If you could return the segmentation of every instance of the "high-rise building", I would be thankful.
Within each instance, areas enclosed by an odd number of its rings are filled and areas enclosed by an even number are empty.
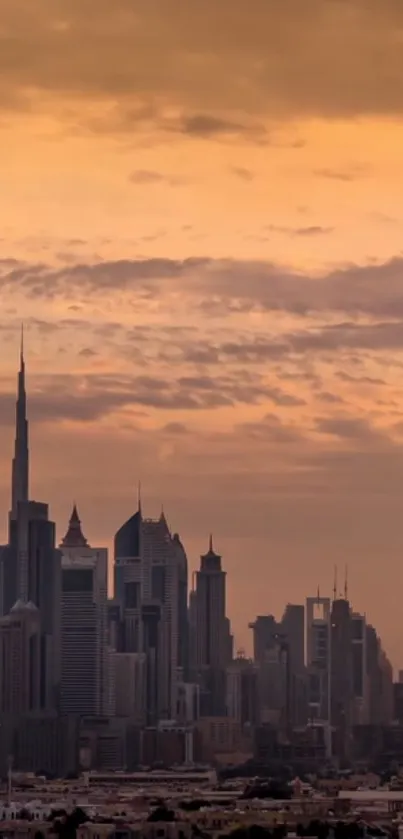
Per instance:
[[[255,726],[259,723],[259,702],[258,681],[259,671],[257,665],[243,656],[239,656],[229,664],[227,669],[226,688],[226,702],[227,716],[239,722],[242,726],[246,725]]]
[[[60,583],[61,560],[60,553],[55,547],[55,524],[49,520],[47,504],[31,501],[18,501],[16,517],[11,521],[10,536],[10,543],[3,558],[4,591],[3,611],[6,615],[11,609],[10,600],[14,597],[24,603],[31,601],[39,609],[41,629],[41,666],[43,671],[41,681],[41,708],[51,710],[58,707],[60,676]]]
[[[328,757],[331,753],[331,731],[330,727],[331,715],[331,599],[320,597],[318,592],[318,597],[309,597],[306,602],[306,646],[308,718],[310,725],[318,726],[324,729],[324,734]]]
[[[139,725],[145,725],[146,721],[146,665],[147,665],[145,653],[122,652],[114,654],[115,664],[115,683],[116,697],[115,704],[116,716],[126,717],[130,717]]]
[[[107,548],[90,548],[83,533],[76,506],[74,506],[67,531],[60,546],[62,556],[61,661],[61,678],[60,705],[62,713],[86,715],[107,715],[113,710],[110,706],[107,635]]]
[[[380,646],[379,665],[381,673],[381,697],[382,719],[384,725],[390,725],[393,721],[394,709],[393,686],[393,667],[384,649]]]
[[[114,598],[112,599],[108,599],[107,608],[107,642],[110,649],[116,652],[124,651],[122,614],[121,607],[118,601]]]
[[[28,434],[28,424],[26,406],[25,367],[23,340],[23,332],[21,336],[20,361],[20,367],[18,375],[18,391],[16,407],[16,422],[14,455],[12,465],[12,484],[10,520],[16,519],[19,502],[28,502],[29,494],[29,457]]]
[[[291,688],[290,669],[290,659],[287,639],[283,636],[278,634],[270,648],[266,649],[264,659],[258,666],[259,712],[261,722],[275,725],[285,736],[289,729],[291,720],[290,707]]]
[[[340,759],[348,759],[350,755],[351,743],[351,732],[353,708],[353,658],[352,613],[349,601],[344,597],[339,597],[333,600],[331,612],[331,720],[333,732],[333,752]]]
[[[373,725],[389,725],[393,718],[393,673],[391,665],[382,647],[381,641],[374,627],[367,623],[366,628],[366,672],[368,683],[369,722]]]
[[[114,598],[120,609],[122,623],[119,649],[127,652],[138,653],[142,651],[143,647],[141,609],[143,578],[143,566],[141,554],[141,527],[142,521],[141,504],[138,510],[122,526],[116,533],[114,541]]]
[[[257,616],[249,626],[253,633],[254,661],[258,668],[259,701],[261,721],[278,725],[284,730],[297,726],[305,725],[307,720],[307,685],[305,661],[305,610],[303,605],[288,604],[280,622],[271,614]]]
[[[196,586],[192,606],[194,610],[195,634],[195,669],[201,688],[201,713],[205,716],[218,716],[226,714],[226,673],[230,660],[230,634],[229,625],[226,615],[226,573],[222,568],[221,556],[214,552],[211,536],[208,553],[201,556],[200,570],[196,572]]]
[[[253,658],[256,663],[261,664],[265,661],[266,652],[274,646],[279,630],[279,625],[273,615],[261,615],[256,617],[255,621],[249,624],[249,628],[253,631]]]
[[[8,614],[13,605],[20,596],[19,589],[20,585],[18,577],[19,572],[18,563],[18,558],[15,552],[16,534],[16,523],[19,504],[26,504],[29,496],[29,460],[27,406],[25,380],[25,366],[23,340],[23,334],[21,334],[20,361],[18,376],[17,398],[16,403],[14,453],[12,463],[11,498],[11,506],[9,514],[9,536],[8,545],[3,547],[0,554],[1,568],[0,572],[1,584],[1,597],[0,610],[2,615]]]
[[[154,650],[157,686],[157,698],[158,716],[160,720],[175,719],[177,706],[177,686],[181,679],[180,664],[180,600],[180,581],[183,570],[184,555],[177,541],[173,540],[164,514],[157,520],[143,519],[141,531],[141,549],[143,570],[142,587],[142,611],[145,636],[144,648],[150,658],[150,627],[149,622],[150,614],[159,614],[158,627],[158,648]]]
[[[26,404],[25,367],[23,340],[21,335],[20,362],[16,408],[15,444],[12,471],[11,509],[9,516],[9,543],[1,552],[1,615],[8,615],[17,600],[25,604],[30,601],[39,610],[40,622],[40,708],[49,711],[58,708],[60,649],[60,555],[55,546],[55,524],[49,520],[47,504],[29,501],[29,466],[28,425]]]
[[[197,602],[195,586],[196,573],[193,571],[192,580],[192,587],[189,593],[188,610],[189,654],[189,669],[190,679],[193,683],[197,678],[198,669],[197,664],[198,659],[197,652]]]
[[[161,683],[160,671],[161,641],[161,631],[160,627],[161,619],[161,604],[157,601],[149,601],[143,603],[141,609],[142,625],[143,645],[144,653],[146,657],[146,718],[148,726],[155,726],[158,722],[160,718],[161,696],[163,687]]]
[[[307,711],[305,653],[305,609],[303,605],[295,604],[288,604],[284,612],[279,629],[281,635],[287,641],[289,660],[289,674],[290,682],[289,689],[290,717],[289,721],[292,726],[298,726],[305,725],[307,721]]]
[[[0,619],[0,713],[17,715],[27,712],[38,711],[41,707],[41,632],[39,611],[34,604],[17,601],[8,615]]]
[[[178,567],[178,575],[177,579],[178,585],[178,666],[181,671],[183,680],[187,681],[189,677],[189,624],[188,601],[188,563],[186,553],[183,545],[180,539],[179,534],[175,533],[172,538],[173,548],[176,555],[176,560]]]
[[[189,725],[196,723],[200,716],[200,689],[198,683],[180,682],[178,685],[177,713],[177,720],[180,725]]]
[[[354,725],[369,724],[369,718],[368,683],[366,669],[366,662],[367,658],[366,647],[367,638],[366,627],[366,616],[353,612],[351,616],[352,670],[352,689],[353,697],[352,720]]]
[[[176,715],[178,685],[188,675],[188,617],[187,594],[188,581],[187,560],[183,546],[178,535],[172,536],[163,513],[158,520],[143,518],[140,500],[137,512],[126,521],[116,533],[114,543],[114,564],[115,602],[120,610],[121,628],[119,652],[146,654],[146,671],[147,723],[153,724],[162,719],[174,719]]]
[[[305,667],[305,610],[303,605],[295,604],[287,604],[280,623],[280,628],[281,634],[287,638],[288,645],[290,653],[290,662],[293,673],[298,674],[303,674]]]

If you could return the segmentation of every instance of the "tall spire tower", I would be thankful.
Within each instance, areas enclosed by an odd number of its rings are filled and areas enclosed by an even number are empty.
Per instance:
[[[25,374],[24,347],[24,335],[22,326],[21,331],[20,360],[20,366],[18,376],[18,392],[16,406],[16,420],[14,456],[12,464],[12,490],[11,519],[15,521],[17,514],[18,502],[28,501],[29,489],[29,459],[28,436],[28,425],[26,403]]]

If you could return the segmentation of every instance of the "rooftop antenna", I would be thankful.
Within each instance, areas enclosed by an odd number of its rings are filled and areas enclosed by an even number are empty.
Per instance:
[[[334,568],[334,576],[333,595],[333,600],[334,602],[337,598],[337,565],[335,565]]]
[[[344,597],[347,602],[348,598],[348,567],[346,564],[345,569],[345,576],[344,593]]]
[[[320,589],[318,584],[317,591],[317,600],[319,603],[320,599]]]
[[[209,552],[212,553],[213,553],[213,537],[212,533],[210,533],[209,540]]]

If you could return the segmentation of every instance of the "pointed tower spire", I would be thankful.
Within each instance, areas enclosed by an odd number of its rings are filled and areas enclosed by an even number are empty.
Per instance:
[[[348,567],[346,564],[345,569],[345,574],[344,593],[344,598],[347,602],[348,600]]]
[[[81,522],[78,513],[76,504],[74,503],[67,531],[61,542],[60,546],[65,548],[88,547],[88,543],[81,529]]]
[[[25,372],[24,345],[23,325],[21,331],[20,356],[20,366],[18,374],[18,390],[16,408],[15,442],[13,462],[12,463],[12,480],[11,519],[15,519],[17,515],[18,503],[23,502],[28,500],[29,492],[29,459],[28,436],[28,427],[26,403]]]
[[[138,512],[140,513],[140,517],[142,514],[142,506],[141,487],[141,481],[139,481],[138,484]]]
[[[20,357],[21,367],[25,366],[24,365],[24,324],[22,321],[21,325],[20,344]]]
[[[208,552],[201,556],[201,572],[205,571],[214,572],[222,571],[221,562],[221,556],[215,552],[213,545],[213,536],[210,532],[209,539]]]
[[[335,564],[334,569],[334,576],[333,595],[333,600],[335,601],[337,598],[337,567]]]

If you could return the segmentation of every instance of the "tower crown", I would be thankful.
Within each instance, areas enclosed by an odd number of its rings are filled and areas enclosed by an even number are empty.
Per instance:
[[[222,571],[221,564],[221,556],[217,554],[214,550],[213,545],[213,539],[212,534],[210,534],[209,541],[209,547],[207,553],[201,556],[201,570],[218,571]]]
[[[82,531],[81,523],[75,503],[71,514],[67,531],[61,542],[61,547],[69,548],[80,547],[88,547],[88,543]]]

